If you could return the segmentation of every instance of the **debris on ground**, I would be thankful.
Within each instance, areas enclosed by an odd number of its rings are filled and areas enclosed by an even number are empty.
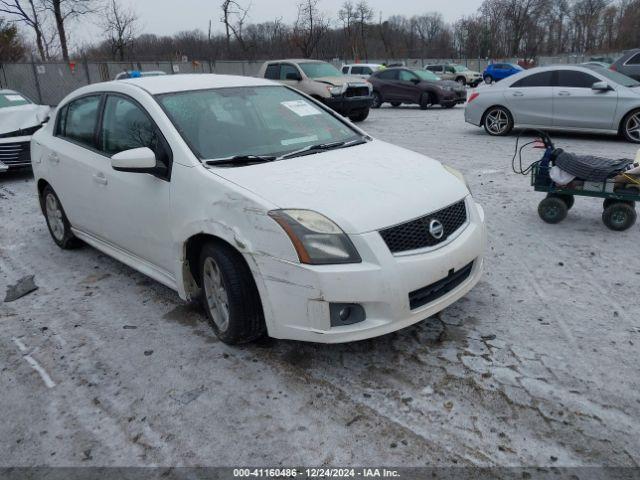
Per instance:
[[[5,303],[12,302],[25,296],[40,288],[35,284],[34,275],[30,275],[22,278],[14,285],[9,285],[7,288],[6,295],[4,301]]]

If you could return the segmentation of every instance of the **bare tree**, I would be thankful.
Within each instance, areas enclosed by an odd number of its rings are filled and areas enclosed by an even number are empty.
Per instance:
[[[0,62],[15,62],[23,58],[25,52],[25,48],[16,26],[8,23],[2,18],[0,18]]]
[[[327,32],[329,26],[328,22],[320,12],[318,6],[319,0],[302,0],[298,5],[298,9],[297,18],[294,25],[293,40],[305,58],[310,58],[315,54],[321,41]]]
[[[45,7],[53,13],[58,34],[62,56],[65,62],[69,62],[68,40],[66,28],[66,22],[84,15],[95,12],[95,0],[42,0]]]
[[[36,44],[41,60],[45,61],[49,59],[45,46],[46,44],[44,37],[44,26],[41,18],[43,15],[42,9],[36,7],[34,0],[0,0],[0,12],[13,16],[15,22],[22,23],[30,27],[34,32],[36,40]]]
[[[357,20],[357,14],[353,2],[350,0],[346,0],[338,12],[338,18],[342,25],[344,36],[349,48],[349,54],[352,59],[358,58],[358,51],[355,32],[355,27]]]
[[[366,0],[360,0],[356,6],[355,9],[357,23],[360,36],[360,42],[363,54],[365,58],[368,58],[367,46],[367,42],[365,37],[367,25],[370,23],[374,16],[374,12],[369,6]]]
[[[125,52],[132,44],[137,32],[138,15],[132,9],[123,7],[118,0],[110,0],[104,12],[102,24],[107,41],[110,43],[111,50],[115,60],[116,56],[121,61],[125,59]]]
[[[246,44],[243,36],[243,32],[246,21],[251,5],[244,7],[236,0],[224,0],[221,5],[222,16],[220,21],[224,24],[225,30],[226,53],[228,58],[231,56],[231,36],[233,35],[240,45],[243,51],[246,51]]]

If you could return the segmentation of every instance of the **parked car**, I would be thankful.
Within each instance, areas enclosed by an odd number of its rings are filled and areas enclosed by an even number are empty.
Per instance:
[[[627,51],[610,66],[611,70],[618,72],[634,79],[640,81],[640,49],[635,49]]]
[[[379,108],[384,102],[389,102],[396,107],[402,104],[418,104],[421,108],[425,109],[433,105],[440,105],[445,108],[451,108],[458,104],[466,102],[466,89],[457,82],[441,80],[432,72],[425,70],[413,70],[406,68],[389,68],[373,74],[369,79],[373,87],[373,108]]]
[[[613,134],[622,134],[628,141],[640,143],[640,83],[619,73],[597,67],[568,66],[539,67],[519,73],[490,88],[479,88],[470,95],[465,112],[465,120],[474,125],[483,126],[489,135],[506,135],[514,128],[537,128],[570,131]]]
[[[435,65],[428,65],[424,69],[430,71],[439,77],[444,80],[452,80],[464,85],[469,85],[473,87],[477,86],[482,80],[482,73],[468,69],[466,66],[454,64],[439,64]]]
[[[341,70],[344,75],[356,76],[364,79],[368,79],[371,74],[379,70],[385,68],[380,64],[346,64],[348,65],[343,65]]]
[[[259,77],[277,81],[294,88],[312,97],[355,122],[364,121],[368,116],[372,101],[371,92],[371,85],[361,78],[354,76],[345,76],[332,65],[326,62],[306,59],[291,59],[287,60],[269,61],[263,64],[259,72]]]
[[[595,61],[588,61],[590,62],[585,62],[580,65],[585,66],[589,66],[602,68],[609,69],[611,65],[607,63]]]
[[[484,212],[472,197],[460,173],[422,155],[376,140],[315,100],[290,87],[262,79],[236,76],[192,74],[122,80],[82,87],[61,101],[54,119],[32,139],[34,173],[43,213],[54,242],[62,248],[72,248],[81,240],[177,291],[183,299],[200,298],[215,333],[226,343],[247,342],[266,333],[273,337],[328,343],[354,341],[388,333],[426,319],[464,296],[480,279],[485,241]]]
[[[165,71],[146,71],[132,70],[128,71],[126,70],[119,73],[115,76],[115,80],[119,80],[129,78],[137,78],[142,77],[155,76],[166,75]]]
[[[17,169],[31,166],[29,143],[33,134],[47,121],[50,110],[50,106],[38,105],[24,95],[12,90],[0,89],[0,172],[4,172],[10,169]]]
[[[487,66],[483,73],[483,77],[484,81],[488,84],[502,80],[523,71],[524,69],[518,65],[514,64],[502,63],[495,63]]]

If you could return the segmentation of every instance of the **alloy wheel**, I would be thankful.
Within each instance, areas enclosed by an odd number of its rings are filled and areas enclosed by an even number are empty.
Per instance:
[[[219,266],[212,258],[208,257],[204,262],[203,275],[203,286],[207,304],[214,322],[218,329],[222,332],[226,331],[229,325],[229,302],[227,293]]]
[[[500,109],[495,109],[488,113],[485,120],[487,128],[492,134],[499,135],[504,133],[508,128],[509,124],[509,120],[508,115],[504,110]]]
[[[52,233],[55,239],[62,243],[65,233],[65,229],[62,210],[56,197],[52,193],[48,193],[45,199],[45,208],[48,222]]]
[[[640,142],[640,112],[637,112],[629,117],[626,123],[625,127],[627,136],[635,141]]]

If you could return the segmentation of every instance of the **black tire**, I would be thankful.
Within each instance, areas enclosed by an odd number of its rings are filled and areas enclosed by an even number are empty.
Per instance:
[[[553,197],[558,198],[564,201],[566,205],[568,210],[572,210],[571,209],[574,205],[575,201],[575,197],[572,195],[566,194],[552,193],[547,194],[547,198]]]
[[[635,224],[637,216],[635,209],[627,203],[621,202],[615,202],[607,207],[602,214],[603,223],[610,229],[616,231],[623,231],[628,229]]]
[[[401,106],[401,102],[391,102],[392,107],[397,108]]]
[[[490,84],[494,81],[492,76],[491,75],[487,75],[483,77],[486,84]]]
[[[511,132],[514,126],[513,118],[510,112],[506,108],[499,106],[495,106],[488,109],[483,116],[482,122],[484,128],[487,133],[493,136],[506,136]]]
[[[365,120],[369,115],[370,111],[369,108],[362,110],[353,115],[348,116],[352,122],[361,122]]]
[[[201,301],[210,324],[220,340],[228,344],[240,344],[250,342],[263,336],[266,332],[263,310],[258,291],[250,269],[240,254],[228,245],[216,242],[209,242],[204,245],[199,258],[198,271],[202,292]],[[225,327],[215,312],[222,312],[212,307],[210,303],[215,304],[219,299],[218,295],[210,295],[217,298],[208,301],[206,285],[212,280],[205,279],[205,271],[210,260],[217,269],[220,280],[220,285],[226,295],[226,317],[227,323]]]
[[[383,101],[382,97],[379,92],[375,91],[373,91],[372,96],[372,101],[371,108],[375,108],[376,109],[381,107],[384,102]]]
[[[455,81],[464,86],[466,86],[467,82],[465,77],[458,77]]]
[[[442,104],[441,107],[445,109],[451,109],[455,107],[456,105],[456,103],[450,103],[446,104]]]
[[[57,195],[50,185],[45,186],[40,195],[41,208],[45,218],[51,237],[58,246],[63,249],[74,249],[79,247],[83,244],[72,232],[70,223],[67,217],[63,207]]]
[[[606,209],[605,210],[610,206],[616,203],[625,203],[635,209],[635,202],[631,201],[620,200],[612,199],[605,199],[603,202],[603,209]]]
[[[419,105],[421,109],[425,110],[429,108],[436,103],[434,96],[432,93],[426,92],[421,95],[420,101]]]
[[[541,201],[538,208],[538,212],[541,219],[547,223],[555,224],[560,222],[566,218],[568,211],[567,205],[564,200],[556,197],[547,197]]]
[[[629,112],[624,118],[622,122],[620,130],[624,138],[628,141],[634,143],[640,143],[640,109],[636,109],[636,110]]]

